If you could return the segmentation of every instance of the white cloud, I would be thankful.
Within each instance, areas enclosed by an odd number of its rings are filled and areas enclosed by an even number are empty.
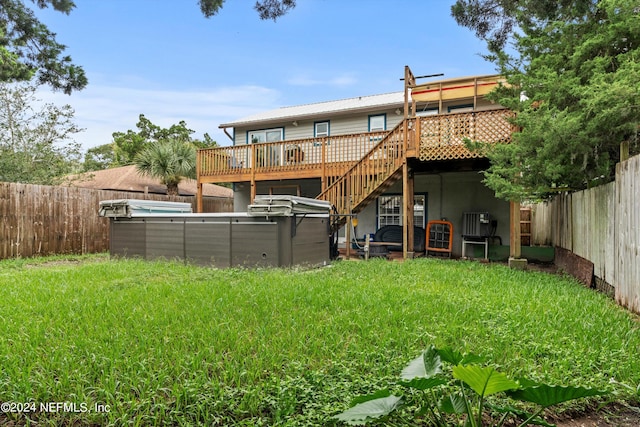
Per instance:
[[[120,131],[134,130],[140,114],[144,115],[155,124],[165,128],[184,120],[189,128],[195,131],[194,137],[200,137],[206,133],[223,145],[228,145],[231,140],[217,127],[221,123],[227,122],[268,109],[276,108],[280,93],[275,90],[258,86],[218,87],[199,90],[190,89],[185,91],[147,88],[137,88],[115,85],[91,84],[84,90],[69,96],[59,93],[54,93],[45,88],[37,94],[44,102],[53,102],[59,105],[70,104],[75,110],[76,123],[86,131],[76,135],[75,139],[85,149],[111,142],[113,132]]]

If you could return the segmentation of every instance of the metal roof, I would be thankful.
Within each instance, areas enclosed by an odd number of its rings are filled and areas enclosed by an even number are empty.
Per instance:
[[[391,108],[404,107],[404,91],[383,94],[363,96],[338,100],[285,107],[262,112],[219,125],[219,128],[226,128],[268,123],[311,118],[316,119],[320,116],[338,115],[347,112],[378,110],[382,108]],[[497,77],[497,75],[479,75],[473,76],[458,77],[431,81],[424,84],[446,84],[490,77]]]
[[[361,110],[373,110],[385,107],[398,107],[404,104],[404,92],[393,92],[384,94],[364,96],[339,100],[331,101],[280,108],[273,110],[266,111],[242,118],[235,121],[219,125],[219,128],[239,127],[240,126],[274,121],[291,120],[297,120],[305,118],[313,118],[319,115],[334,115],[349,111],[349,112]]]

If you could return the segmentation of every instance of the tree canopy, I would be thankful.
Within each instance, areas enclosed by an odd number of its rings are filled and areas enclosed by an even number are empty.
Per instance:
[[[47,84],[54,88],[68,94],[75,90],[80,90],[88,84],[83,68],[73,64],[71,58],[64,54],[65,46],[57,42],[53,33],[35,17],[34,13],[20,0],[0,0],[0,81],[5,82],[28,81],[35,77],[38,84]],[[68,14],[75,6],[72,0],[33,0],[39,8],[45,8],[51,6],[54,10]]]
[[[255,3],[254,8],[258,13],[261,19],[265,20],[268,19],[275,20],[284,15],[290,10],[296,6],[296,0],[259,0]],[[206,17],[210,17],[216,15],[222,7],[225,0],[199,0],[200,9]]]
[[[615,163],[620,159],[620,143],[629,141],[633,151],[640,151],[639,137],[640,113],[640,7],[636,0],[458,0],[452,8],[452,13],[458,23],[475,31],[478,36],[486,40],[489,53],[485,56],[495,63],[509,82],[492,95],[494,100],[517,112],[515,122],[521,130],[515,134],[512,144],[495,146],[487,151],[492,164],[485,174],[485,182],[501,197],[507,199],[543,198],[560,190],[575,190],[610,181],[615,174]]]
[[[42,184],[55,184],[60,176],[75,172],[80,160],[80,146],[72,140],[74,134],[81,131],[74,122],[74,111],[69,105],[59,106],[49,103],[41,104],[35,95],[37,87],[32,84],[11,85],[0,83],[0,181]]]
[[[176,139],[165,139],[148,143],[135,157],[135,164],[138,171],[142,174],[158,179],[167,186],[167,195],[179,195],[178,185],[184,177],[195,178],[196,168],[196,149],[192,144]]]
[[[163,128],[151,122],[144,114],[140,114],[138,123],[136,125],[138,131],[130,130],[123,132],[116,132],[112,133],[114,142],[113,145],[114,161],[115,165],[129,165],[135,162],[136,155],[155,142],[171,140],[189,144],[197,148],[217,147],[217,143],[207,134],[205,134],[203,140],[195,139],[191,138],[194,131],[188,128],[185,121],[181,121],[177,124],[172,125],[168,128]]]

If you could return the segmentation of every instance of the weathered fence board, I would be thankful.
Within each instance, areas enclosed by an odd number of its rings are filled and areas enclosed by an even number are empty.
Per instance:
[[[172,197],[160,195],[88,189],[75,187],[60,187],[10,183],[0,183],[0,259],[56,254],[75,253],[91,253],[107,251],[109,247],[109,224],[107,219],[97,215],[100,200],[127,199],[167,200],[192,203],[195,212],[195,197]],[[204,198],[204,212],[233,212],[233,199],[224,199]]]
[[[553,246],[552,225],[553,216],[552,213],[552,209],[550,205],[553,202],[546,202],[531,206],[532,211],[531,218],[532,223],[531,226],[531,245],[546,246]]]
[[[622,305],[640,314],[640,184],[640,156],[636,156],[617,165],[615,182],[575,193],[559,195],[549,202],[541,203],[534,206],[534,232],[532,239],[532,244],[550,244],[570,251],[594,263],[594,274],[598,282],[614,286],[616,300]]]
[[[574,193],[567,196],[571,198],[572,212],[572,225],[571,246],[575,254],[594,263],[594,275],[611,284],[615,283],[615,263],[616,241],[614,216],[616,211],[615,200],[615,184],[614,182],[594,188]]]
[[[618,303],[629,308],[634,311],[640,313],[640,187],[637,183],[640,179],[640,156],[636,156],[618,164],[616,170],[616,189],[617,207],[615,218],[617,237],[616,270],[615,297]]]

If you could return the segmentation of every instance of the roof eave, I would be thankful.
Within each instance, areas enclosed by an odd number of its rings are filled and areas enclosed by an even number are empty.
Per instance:
[[[363,107],[340,109],[320,113],[306,114],[295,114],[273,118],[247,121],[233,122],[218,125],[220,129],[241,127],[253,125],[268,125],[297,120],[316,119],[320,116],[329,118],[347,113],[358,113],[370,111],[372,112],[384,109],[396,108],[404,105],[404,101],[400,102],[395,102]],[[408,103],[412,103],[410,99]]]

